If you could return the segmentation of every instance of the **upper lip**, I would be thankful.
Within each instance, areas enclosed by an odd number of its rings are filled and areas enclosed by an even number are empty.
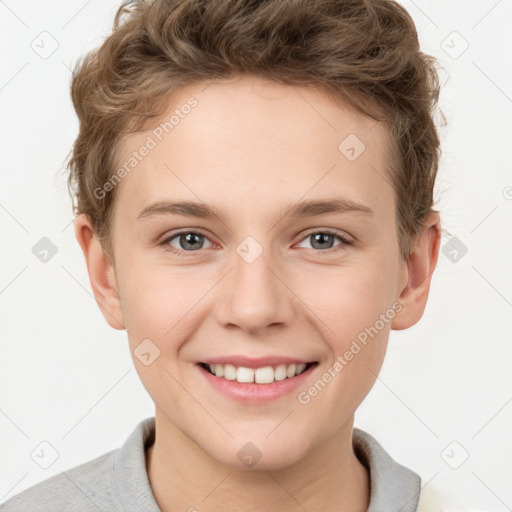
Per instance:
[[[287,365],[296,364],[307,364],[315,361],[293,357],[281,356],[272,356],[253,358],[242,356],[233,355],[229,356],[224,356],[209,358],[199,361],[206,364],[231,364],[237,367],[260,368],[265,366],[269,366],[283,364]]]

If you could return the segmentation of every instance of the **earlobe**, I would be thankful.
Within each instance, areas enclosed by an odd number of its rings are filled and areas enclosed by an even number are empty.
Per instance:
[[[426,219],[423,230],[413,243],[410,254],[406,263],[406,269],[407,281],[398,298],[402,306],[401,310],[392,321],[391,328],[397,330],[409,328],[418,322],[423,315],[429,294],[432,275],[437,264],[440,246],[441,230],[439,213],[433,212]]]
[[[107,254],[94,234],[94,229],[88,215],[84,214],[78,214],[75,219],[75,235],[81,248],[85,258],[91,285],[97,303],[102,313],[109,324],[113,329],[124,330],[125,326],[114,269],[114,268]]]

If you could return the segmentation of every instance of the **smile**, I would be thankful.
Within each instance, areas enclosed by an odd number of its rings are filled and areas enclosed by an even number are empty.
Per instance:
[[[286,379],[290,379],[301,374],[309,369],[313,365],[317,365],[316,361],[311,363],[289,364],[268,365],[256,368],[240,366],[236,366],[232,364],[214,364],[200,363],[200,366],[213,375],[219,378],[231,381],[235,381],[242,383],[270,384],[276,381],[282,381]]]

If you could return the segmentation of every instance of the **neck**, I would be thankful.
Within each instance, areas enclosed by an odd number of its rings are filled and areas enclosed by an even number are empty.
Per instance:
[[[353,418],[329,439],[293,465],[277,470],[240,470],[221,463],[209,455],[161,415],[157,407],[155,418],[156,427],[154,444],[146,450],[146,463],[150,484],[156,500],[162,512],[171,512],[176,510],[209,512],[225,509],[228,503],[229,509],[245,512],[263,509],[269,512],[294,512],[301,508],[310,512],[323,512],[331,510],[357,512],[366,512],[369,506],[370,484],[368,472],[355,455],[352,446],[352,434]]]

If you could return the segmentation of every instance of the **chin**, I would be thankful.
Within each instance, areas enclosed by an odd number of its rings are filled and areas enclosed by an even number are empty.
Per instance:
[[[210,450],[210,455],[220,462],[238,470],[256,471],[285,469],[299,461],[307,453],[303,444],[275,442],[263,439],[259,440],[262,434],[253,436],[253,441],[245,440],[230,440],[229,446],[220,447],[215,453]],[[243,439],[248,439],[245,435]]]

